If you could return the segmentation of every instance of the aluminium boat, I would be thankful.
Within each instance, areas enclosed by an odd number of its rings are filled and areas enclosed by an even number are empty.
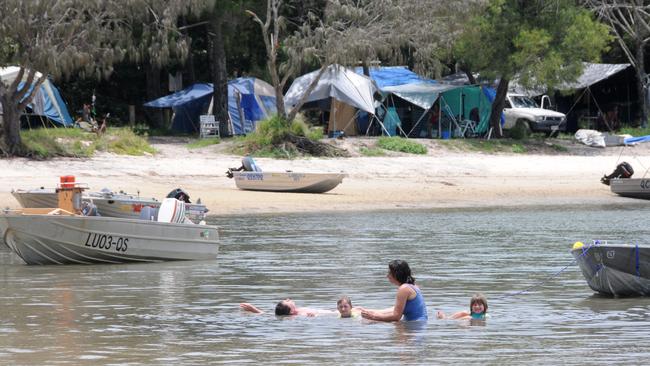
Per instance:
[[[89,202],[96,206],[98,213],[103,216],[123,218],[139,218],[142,213],[142,209],[146,207],[157,209],[161,206],[161,202],[154,198],[148,198],[122,192],[117,193],[108,189],[104,189],[98,192],[84,192],[82,199]],[[11,193],[23,208],[40,208],[57,207],[58,200],[55,188],[42,188],[25,190],[24,189],[12,190]],[[205,219],[208,210],[205,205],[198,203],[185,203],[188,218],[197,222]],[[181,189],[177,189],[169,193],[168,199],[181,192],[186,195]]]
[[[219,246],[219,237],[217,228],[213,226],[195,224],[186,220],[183,210],[183,203],[172,198],[164,199],[155,221],[147,219],[131,219],[102,216],[84,216],[59,208],[28,208],[17,210],[6,210],[0,213],[0,234],[8,247],[27,264],[82,264],[105,263],[150,262],[181,260],[207,260],[216,258]]]
[[[347,175],[346,173],[305,173],[289,171],[283,172],[267,172],[260,169],[251,157],[245,157],[242,161],[242,166],[238,168],[231,168],[226,172],[227,177],[234,179],[236,184],[237,188],[244,190],[280,192],[313,193],[325,193],[337,187]]]
[[[591,289],[602,294],[612,296],[650,296],[650,247],[633,244],[612,244],[595,240],[592,244],[588,245],[579,242],[575,243],[571,252],[588,284]]]

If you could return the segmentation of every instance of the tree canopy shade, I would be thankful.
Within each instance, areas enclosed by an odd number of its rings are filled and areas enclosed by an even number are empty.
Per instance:
[[[642,113],[641,122],[642,127],[646,127],[648,115],[647,89],[650,85],[650,80],[645,70],[645,55],[646,47],[650,40],[650,4],[643,0],[584,0],[586,6],[593,10],[610,28],[615,36],[617,42],[636,71],[637,77],[637,92]]]
[[[185,12],[201,10],[210,0],[142,0],[120,1],[116,0],[98,1],[70,0],[42,1],[4,0],[0,2],[1,19],[0,25],[0,66],[20,65],[20,70],[16,80],[24,81],[23,85],[35,87],[21,87],[19,82],[0,83],[0,99],[3,109],[3,122],[0,131],[0,152],[13,155],[21,153],[20,125],[19,114],[32,100],[34,93],[49,75],[55,78],[77,75],[86,76],[107,77],[113,71],[113,65],[127,55],[134,60],[146,59],[163,64],[175,55],[182,57],[186,52],[186,46],[176,27],[177,17]]]
[[[500,114],[503,108],[509,81],[516,76],[523,87],[530,88],[545,86],[551,88],[563,82],[573,81],[581,72],[584,62],[597,62],[602,52],[606,50],[612,39],[606,26],[592,19],[592,15],[587,9],[579,7],[573,0],[490,0],[483,15],[473,17],[465,29],[455,48],[456,55],[473,70],[490,79],[500,79],[490,121],[499,136],[501,135]]]

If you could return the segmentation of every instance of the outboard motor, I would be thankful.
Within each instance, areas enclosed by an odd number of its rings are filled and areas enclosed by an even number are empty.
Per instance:
[[[180,201],[187,203],[191,203],[189,194],[182,189],[181,188],[177,188],[169,193],[166,197],[167,198],[174,198]]]
[[[623,163],[618,164],[614,171],[610,175],[606,175],[601,178],[601,183],[606,185],[610,185],[610,179],[630,178],[634,174],[634,170],[630,164],[626,162],[621,162]]]
[[[246,171],[261,172],[262,170],[257,165],[252,157],[248,156],[247,156],[242,159],[242,164],[240,167],[236,168],[229,168],[227,172],[226,171],[226,176],[229,178],[233,178],[233,171]]]

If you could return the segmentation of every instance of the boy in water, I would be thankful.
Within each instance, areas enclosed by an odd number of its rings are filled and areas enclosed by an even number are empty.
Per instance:
[[[321,314],[330,314],[334,311],[312,309],[308,308],[297,307],[292,299],[287,298],[277,303],[274,312],[276,316],[287,316],[292,315],[314,317]],[[346,296],[342,296],[337,302],[337,310],[341,318],[347,318],[355,316],[359,314],[359,310],[353,308],[350,298]],[[240,309],[247,311],[260,314],[265,312],[249,303],[240,303]]]
[[[337,302],[337,310],[341,318],[346,318],[355,317],[360,314],[360,310],[353,307],[350,298],[347,296],[342,296]]]
[[[469,311],[463,311],[457,312],[447,317],[442,311],[437,311],[437,319],[466,319],[481,320],[485,320],[488,307],[487,300],[485,296],[479,293],[478,293],[471,297]]]

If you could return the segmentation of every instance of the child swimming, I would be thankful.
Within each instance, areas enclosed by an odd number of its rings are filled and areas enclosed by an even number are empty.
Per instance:
[[[353,307],[351,300],[348,296],[342,296],[337,302],[337,310],[341,318],[346,318],[355,317],[360,314],[360,310]]]
[[[448,316],[445,315],[444,312],[440,311],[437,312],[437,319],[466,319],[481,320],[485,320],[486,318],[488,307],[487,300],[485,296],[479,293],[478,293],[471,297],[469,311],[460,311]]]

